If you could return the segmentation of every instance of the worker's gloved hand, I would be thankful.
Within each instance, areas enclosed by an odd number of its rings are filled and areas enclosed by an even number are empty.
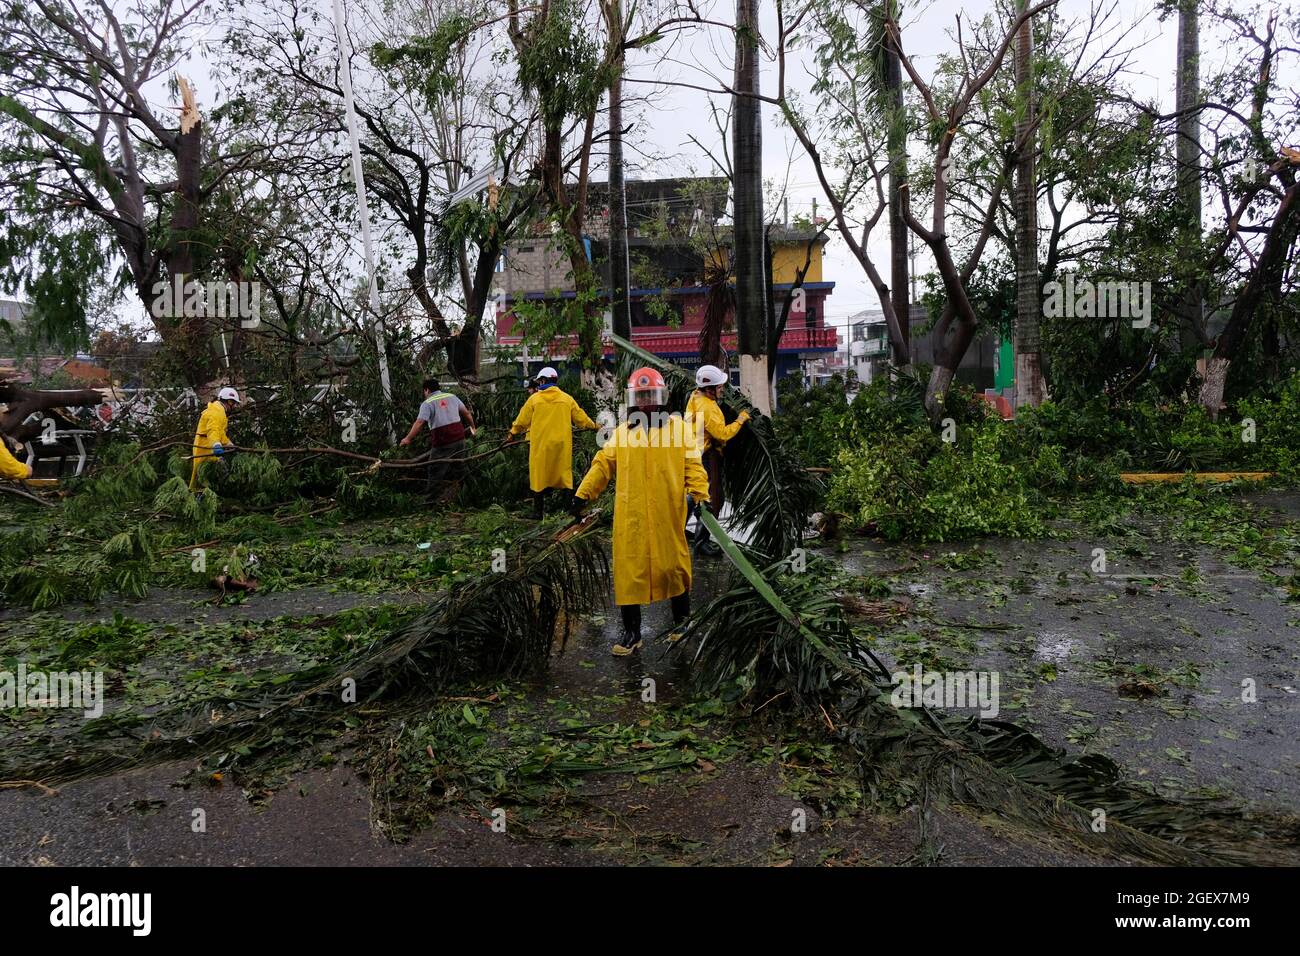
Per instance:
[[[737,421],[742,423],[747,423],[751,417],[749,412],[745,410],[742,410],[737,417]]]
[[[575,518],[580,517],[589,502],[584,499],[575,495],[571,500],[569,507],[569,514]]]
[[[213,455],[220,457],[225,453],[225,449],[223,448],[222,444],[218,442],[212,446],[212,451]]]

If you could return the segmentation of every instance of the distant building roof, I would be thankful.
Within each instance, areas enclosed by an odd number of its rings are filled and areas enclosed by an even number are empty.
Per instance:
[[[30,360],[0,357],[0,379],[21,384],[30,384],[38,378],[48,379],[61,372],[73,383],[94,387],[111,385],[109,372],[89,359],[81,358],[47,357]]]

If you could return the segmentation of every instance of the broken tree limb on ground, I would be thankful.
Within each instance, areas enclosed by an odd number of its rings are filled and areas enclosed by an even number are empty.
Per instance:
[[[26,499],[46,507],[54,507],[53,503],[45,500],[22,489],[11,483],[0,483],[0,491],[9,494]]]
[[[241,452],[251,454],[291,455],[297,454],[318,456],[323,455],[332,455],[363,462],[380,469],[405,469],[423,467],[429,463],[430,453],[426,452],[412,459],[390,460],[354,452],[350,452],[329,446],[314,446],[283,448],[263,448],[232,445],[227,452]],[[438,459],[440,464],[468,463],[490,457],[517,443],[499,445],[484,451],[467,457]],[[184,460],[191,460],[195,458],[210,459],[218,456],[207,454],[182,456]]]
[[[103,400],[102,393],[96,389],[44,390],[30,389],[10,381],[0,381],[0,403],[6,404],[7,408],[0,416],[0,431],[19,441],[27,441],[41,434],[42,427],[39,422],[23,424],[30,415],[36,412],[49,411],[57,409],[99,405]]]
[[[1119,479],[1126,484],[1177,483],[1189,476],[1197,483],[1222,483],[1240,480],[1247,481],[1266,481],[1274,477],[1274,472],[1240,471],[1238,472],[1144,472],[1120,473]]]

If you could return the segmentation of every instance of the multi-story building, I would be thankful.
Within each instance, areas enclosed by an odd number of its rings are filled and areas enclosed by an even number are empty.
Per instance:
[[[710,265],[724,263],[730,243],[730,227],[719,224],[727,209],[728,183],[724,177],[636,181],[625,183],[631,285],[629,300],[633,342],[688,368],[699,364],[699,337],[711,291],[705,277]],[[778,377],[801,369],[805,362],[836,351],[837,333],[824,322],[824,305],[835,284],[823,278],[822,253],[827,237],[811,219],[771,226],[768,235],[772,264],[772,291],[778,317],[788,296],[792,300],[786,327],[778,343]],[[528,238],[512,243],[498,263],[497,345],[518,349],[524,341],[513,310],[519,301],[575,296],[570,264],[547,224],[539,224]],[[608,302],[610,271],[607,183],[592,183],[588,202],[593,212],[585,230],[585,250],[602,285],[601,295]],[[729,354],[737,347],[733,315],[729,315],[722,342]],[[570,344],[554,341],[547,358],[567,355]],[[798,294],[790,296],[801,270],[804,278]]]

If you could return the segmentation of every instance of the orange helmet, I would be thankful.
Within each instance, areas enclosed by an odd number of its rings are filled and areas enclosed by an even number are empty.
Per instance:
[[[629,378],[627,386],[627,403],[629,407],[650,406],[666,406],[668,392],[662,374],[654,368],[642,367],[633,372]]]

